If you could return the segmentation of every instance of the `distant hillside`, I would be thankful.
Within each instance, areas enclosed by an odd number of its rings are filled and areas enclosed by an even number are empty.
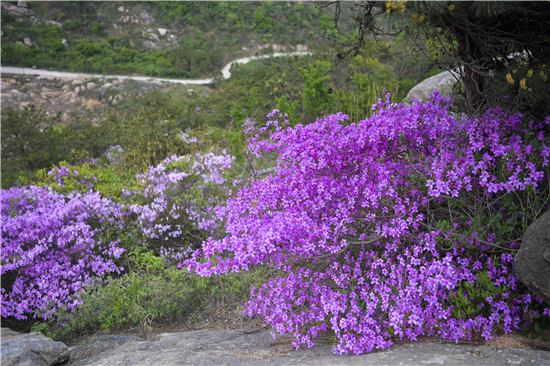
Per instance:
[[[324,44],[351,38],[351,25],[344,24],[342,31],[335,29],[332,19],[334,8],[319,9],[309,2],[108,2],[77,1],[69,2],[13,2],[2,2],[2,65],[32,67],[94,73],[117,74],[134,74],[178,78],[191,78],[215,76],[227,61],[240,56],[283,49],[304,50],[316,43]]]

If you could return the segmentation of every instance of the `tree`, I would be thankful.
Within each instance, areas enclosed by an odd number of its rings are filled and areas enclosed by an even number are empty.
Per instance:
[[[18,174],[22,171],[31,172],[36,169],[44,168],[56,163],[59,159],[59,147],[57,134],[53,127],[59,120],[59,115],[48,117],[45,111],[37,111],[32,103],[30,106],[26,106],[22,111],[8,110],[2,111],[2,134],[1,138],[2,158],[2,181],[3,185],[8,185],[17,178]]]
[[[353,44],[348,44],[345,50],[337,55],[340,60],[350,55],[356,55],[368,36],[405,35],[427,56],[443,69],[454,70],[462,83],[461,88],[465,95],[469,112],[474,113],[497,106],[504,106],[511,110],[525,112],[540,120],[550,113],[550,85],[547,77],[550,58],[550,1],[526,2],[445,1],[441,2],[421,1],[388,1],[384,2],[366,1],[355,7],[354,19],[359,30]],[[334,21],[338,23],[341,5],[337,1]]]

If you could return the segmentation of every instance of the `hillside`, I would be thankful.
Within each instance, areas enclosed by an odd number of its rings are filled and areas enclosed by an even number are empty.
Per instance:
[[[27,2],[25,6],[17,6],[16,2],[2,2],[2,65],[59,69],[83,72],[113,74],[135,74],[180,78],[191,78],[215,76],[226,62],[244,55],[288,49],[305,50],[314,43],[340,40],[353,35],[335,30],[330,9],[319,9],[308,2],[149,2]],[[344,25],[345,31],[352,28],[348,25]]]

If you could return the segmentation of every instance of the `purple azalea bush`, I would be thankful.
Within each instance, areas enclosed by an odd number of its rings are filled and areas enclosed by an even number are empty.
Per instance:
[[[202,276],[249,270],[256,265],[272,265],[288,275],[273,278],[261,288],[253,290],[245,311],[249,316],[260,315],[280,333],[294,333],[294,345],[308,344],[322,331],[332,330],[338,339],[335,354],[362,353],[391,346],[391,337],[414,340],[421,336],[436,336],[450,340],[468,339],[477,333],[490,340],[499,329],[509,332],[542,315],[535,307],[541,300],[518,289],[521,285],[512,272],[513,254],[519,246],[518,240],[510,240],[508,228],[486,233],[487,226],[480,222],[475,212],[511,215],[505,200],[515,194],[534,193],[548,185],[548,158],[550,151],[543,124],[522,122],[521,117],[494,110],[482,116],[469,117],[452,113],[450,101],[433,92],[429,102],[414,101],[406,105],[380,101],[373,117],[354,123],[341,113],[325,117],[310,125],[291,128],[278,121],[285,117],[276,110],[267,117],[274,117],[250,139],[249,151],[257,156],[271,154],[277,156],[277,167],[273,175],[243,187],[215,210],[218,222],[224,224],[225,235],[210,238],[181,265]],[[508,217],[500,221],[506,226],[511,222]]]
[[[141,189],[135,191],[123,190],[135,203],[128,206],[131,212],[137,215],[136,221],[142,236],[150,248],[155,242],[160,245],[159,250],[166,256],[181,254],[181,250],[187,254],[191,249],[190,243],[183,240],[189,240],[189,231],[195,231],[195,235],[199,235],[198,230],[208,233],[212,232],[217,224],[212,217],[211,209],[222,203],[230,192],[227,186],[227,175],[232,166],[234,158],[224,152],[220,155],[198,153],[194,156],[171,156],[155,167],[151,167],[145,174],[136,176],[141,184]]]
[[[125,250],[119,247],[120,239],[109,240],[105,229],[122,228],[123,219],[127,214],[121,205],[101,196],[96,192],[81,193],[75,192],[65,195],[53,191],[51,187],[27,186],[29,187],[14,187],[1,193],[1,271],[3,286],[1,291],[2,317],[14,316],[18,319],[26,319],[28,314],[39,315],[48,320],[61,307],[71,309],[81,305],[80,294],[95,277],[124,270],[114,262]]]

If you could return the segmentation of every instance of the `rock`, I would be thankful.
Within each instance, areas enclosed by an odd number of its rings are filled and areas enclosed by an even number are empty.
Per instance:
[[[69,47],[69,45],[66,39],[62,39],[62,41],[61,41],[64,47]]]
[[[19,16],[27,14],[29,11],[27,8],[23,7],[16,6],[16,5],[5,2],[1,2],[1,8],[7,13],[13,16]]]
[[[20,334],[7,328],[2,328],[1,355],[1,361],[2,365],[7,366],[24,365],[49,366],[54,365],[68,361],[69,357],[69,351],[67,346],[61,342],[55,342],[41,333],[37,332],[26,334]]]
[[[61,23],[55,21],[49,20],[47,20],[45,21],[46,25],[47,25],[51,27],[56,26],[60,28],[63,28]]]
[[[124,12],[124,8],[125,7],[121,6],[117,9],[119,12]]]
[[[515,274],[531,291],[550,305],[550,211],[548,211],[529,226],[524,234],[519,252],[515,256],[513,268]]]
[[[76,78],[72,81],[72,85],[79,85],[84,83],[84,80],[77,78]]]
[[[153,40],[154,41],[159,42],[159,39],[157,35],[153,33],[149,33],[149,38]]]
[[[20,0],[17,2],[17,6],[20,7],[27,8],[27,2],[25,1]]]
[[[123,345],[98,353],[93,352],[88,357],[70,362],[69,366],[99,366],[116,365],[120,366],[141,365],[155,366],[188,365],[214,366],[229,365],[256,365],[260,366],[275,365],[313,365],[317,366],[340,365],[360,366],[369,365],[432,365],[436,364],[455,365],[501,365],[524,364],[546,365],[550,363],[550,352],[544,351],[465,345],[434,343],[416,343],[397,346],[358,356],[350,355],[338,357],[334,355],[335,343],[327,344],[326,340],[315,339],[313,348],[301,347],[297,350],[292,344],[292,338],[288,335],[278,335],[276,340],[272,338],[270,330],[257,330],[248,333],[233,330],[217,331],[204,330],[181,333],[161,334],[158,341],[123,340]]]
[[[95,354],[109,350],[113,348],[118,347],[130,342],[138,342],[144,340],[136,336],[120,335],[104,335],[96,338],[89,342],[87,342],[85,346],[80,346],[74,347],[70,349],[70,358],[69,362],[75,363],[79,360],[90,356],[90,354]]]
[[[105,90],[111,87],[112,87],[113,84],[111,83],[107,83],[102,86],[102,90]]]
[[[420,100],[428,99],[431,93],[436,89],[443,97],[451,97],[453,94],[453,85],[455,84],[455,80],[451,72],[446,71],[431,77],[423,81],[412,88],[407,95],[407,99],[411,99],[415,97]]]
[[[158,31],[161,36],[165,36],[166,35],[168,30],[167,29],[159,28]]]
[[[95,83],[91,82],[88,82],[86,88],[87,86],[87,90],[93,90],[91,89],[95,88]]]
[[[145,11],[142,11],[140,14],[140,18],[141,18],[144,24],[150,24],[154,22],[155,21],[154,18]]]
[[[74,90],[74,94],[77,95],[79,94],[80,90],[80,86],[77,86]]]
[[[61,88],[63,91],[68,91],[70,90],[70,86],[67,84],[65,85]]]
[[[142,42],[142,46],[147,49],[150,50],[157,50],[158,48],[157,44],[152,41],[145,40]]]
[[[33,44],[29,37],[25,37],[27,38],[24,38],[23,42],[26,46],[30,48]]]
[[[30,19],[33,25],[37,24],[39,21],[36,17],[32,16],[31,15]]]
[[[112,23],[112,27],[117,30],[119,29],[117,24],[116,23]]]
[[[242,51],[246,53],[247,53],[251,50],[250,49],[246,47],[242,47]]]
[[[303,52],[308,50],[308,49],[307,45],[299,44],[297,45],[296,46],[296,50],[300,52]]]

